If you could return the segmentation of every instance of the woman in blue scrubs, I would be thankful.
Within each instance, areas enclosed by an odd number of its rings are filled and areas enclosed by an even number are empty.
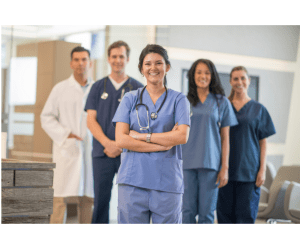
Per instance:
[[[199,59],[193,63],[188,73],[189,86],[188,99],[191,104],[191,127],[190,136],[187,144],[183,146],[184,189],[183,202],[183,223],[196,223],[196,217],[198,214],[198,223],[205,223],[209,224],[214,223],[214,213],[216,206],[218,192],[218,188],[225,186],[228,180],[229,137],[229,127],[238,124],[229,100],[224,95],[224,91],[221,85],[218,74],[214,65],[210,60],[204,59]]]
[[[271,118],[266,108],[261,104],[253,100],[249,97],[247,92],[250,83],[250,79],[246,68],[242,66],[238,66],[233,68],[230,74],[230,82],[232,89],[229,98],[237,118],[239,124],[230,129],[230,146],[229,169],[229,181],[226,187],[220,189],[218,198],[217,209],[217,213],[218,223],[255,223],[257,214],[260,195],[260,186],[264,184],[266,168],[266,154],[267,142],[266,138],[276,133],[275,129]]]
[[[152,44],[144,48],[139,59],[139,70],[146,77],[147,85],[143,88],[127,93],[120,104],[113,119],[116,129],[116,144],[124,150],[121,156],[121,165],[119,169],[117,181],[118,185],[118,223],[150,223],[150,218],[155,223],[182,223],[182,198],[183,190],[182,155],[181,145],[188,141],[190,121],[188,100],[183,94],[167,88],[166,83],[166,74],[171,68],[166,49],[158,45]]]

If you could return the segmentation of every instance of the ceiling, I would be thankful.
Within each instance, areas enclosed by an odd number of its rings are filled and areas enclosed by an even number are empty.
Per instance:
[[[73,34],[87,32],[95,32],[100,31],[105,29],[105,25],[12,25],[1,25],[1,36],[2,42],[9,41],[13,35],[13,39],[46,39],[50,38],[55,39],[59,37],[68,35]]]

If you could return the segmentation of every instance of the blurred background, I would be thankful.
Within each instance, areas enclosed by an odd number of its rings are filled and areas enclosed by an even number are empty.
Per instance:
[[[188,70],[194,61],[200,58],[207,58],[215,63],[227,96],[230,92],[229,73],[234,66],[242,65],[247,68],[251,79],[250,96],[261,103],[268,109],[275,125],[277,133],[268,139],[267,161],[271,161],[277,170],[283,165],[300,164],[300,101],[298,97],[300,93],[300,25],[118,25],[1,25],[1,118],[2,144],[2,158],[6,158],[47,162],[52,162],[52,142],[42,129],[40,123],[40,114],[50,92],[55,84],[69,77],[72,72],[69,65],[70,61],[70,53],[73,48],[80,45],[90,50],[93,63],[91,76],[95,81],[111,73],[107,60],[107,49],[110,44],[118,40],[124,40],[131,47],[130,60],[126,69],[126,73],[145,84],[145,80],[138,71],[138,59],[141,51],[148,43],[158,43],[167,49],[171,63],[171,69],[168,75],[168,87],[186,94],[188,85],[186,75]],[[116,206],[111,206],[111,218],[116,220]],[[111,204],[116,205],[116,190],[114,186]]]

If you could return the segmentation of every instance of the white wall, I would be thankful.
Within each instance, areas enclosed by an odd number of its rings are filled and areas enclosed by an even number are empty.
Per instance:
[[[288,123],[286,143],[284,159],[283,164],[286,165],[300,165],[300,100],[299,96],[300,92],[300,36],[299,34],[298,52],[296,65],[296,69],[294,77],[294,81],[293,86],[291,98],[290,111]]]

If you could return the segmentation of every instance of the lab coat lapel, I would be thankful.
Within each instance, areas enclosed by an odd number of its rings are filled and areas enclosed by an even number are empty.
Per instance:
[[[83,91],[80,84],[77,82],[73,74],[72,74],[68,80],[71,86],[75,88],[83,93]]]

